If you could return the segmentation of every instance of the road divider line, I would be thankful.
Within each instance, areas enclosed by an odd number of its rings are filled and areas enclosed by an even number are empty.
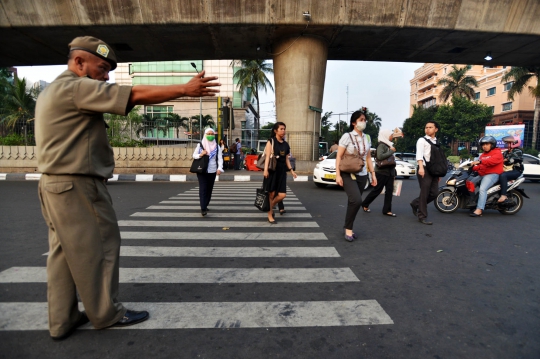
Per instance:
[[[166,206],[158,205],[153,205],[146,208],[146,209],[157,210],[164,210],[162,209],[171,210],[196,210],[200,211],[200,206],[195,206],[183,205],[180,204],[176,205],[170,205]],[[302,206],[288,206],[286,209],[288,213],[294,211],[306,211],[306,208]],[[212,202],[209,207],[212,208],[212,213],[214,210],[219,211],[219,210],[226,211],[230,211],[231,206],[222,206],[218,207],[216,206],[212,206]],[[241,206],[235,205],[233,210],[253,210],[256,208],[253,205],[249,206]]]

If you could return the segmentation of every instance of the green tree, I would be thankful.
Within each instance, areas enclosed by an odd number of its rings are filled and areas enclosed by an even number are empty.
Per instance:
[[[434,106],[426,108],[413,105],[413,112],[412,116],[404,121],[402,132],[404,133],[404,138],[397,140],[396,149],[399,152],[416,152],[416,143],[419,138],[425,136],[425,125],[429,120],[433,120],[437,111],[437,106]]]
[[[343,134],[347,132],[348,132],[349,126],[348,122],[347,122],[343,120],[338,120],[334,126],[334,135],[335,133],[334,139],[338,141],[339,141]]]
[[[367,115],[366,124],[366,128],[363,133],[370,135],[372,143],[372,147],[377,146],[378,142],[378,134],[382,123],[382,119],[375,113],[367,111]]]
[[[257,112],[260,116],[259,90],[264,90],[266,93],[268,88],[274,91],[273,85],[267,77],[266,74],[273,74],[273,66],[265,60],[256,59],[258,60],[239,60],[241,64],[241,68],[238,69],[234,75],[234,79],[238,81],[238,87],[240,92],[243,93],[247,88],[251,88],[252,93],[256,100],[257,104]],[[255,129],[259,129],[260,125],[259,120],[255,118]]]
[[[330,122],[330,117],[332,116],[332,112],[326,112],[321,118],[321,132],[320,136],[326,141],[330,140],[329,134],[330,128],[332,125]]]
[[[474,102],[462,97],[454,96],[452,100],[452,104],[440,105],[434,118],[439,123],[441,128],[436,136],[444,142],[451,142],[455,140],[465,142],[476,142],[484,131],[486,126],[492,119],[493,115],[491,109],[485,104]]]
[[[440,79],[437,83],[437,85],[445,86],[439,95],[443,102],[447,101],[449,97],[455,95],[468,98],[469,100],[473,100],[475,96],[475,91],[473,87],[478,87],[478,83],[473,76],[466,76],[466,72],[470,70],[470,66],[459,68],[455,65],[452,65],[452,71],[449,72],[445,78]]]
[[[2,120],[9,127],[13,127],[20,121],[24,123],[34,119],[35,107],[37,96],[39,95],[39,91],[27,87],[26,79],[15,78],[13,84],[11,84],[6,81],[3,85],[5,85],[5,92],[1,102]]]
[[[271,138],[272,134],[272,129],[275,124],[274,122],[268,122],[268,123],[262,126],[260,131],[259,132],[259,138],[262,139],[267,139]]]
[[[203,115],[202,120],[201,122],[200,119],[200,115],[195,115],[190,118],[194,121],[192,126],[193,130],[194,133],[198,133],[200,137],[202,132],[200,126],[203,130],[209,127],[215,127],[215,121],[214,121],[212,116],[208,114],[207,115]]]
[[[540,67],[512,67],[502,78],[501,82],[513,81],[512,85],[508,93],[508,99],[513,101],[516,94],[519,94],[527,87],[531,96],[535,97],[535,105],[533,121],[532,149],[537,149],[536,143],[537,141],[537,136],[538,124],[540,113]],[[536,78],[536,86],[534,86],[534,78]]]

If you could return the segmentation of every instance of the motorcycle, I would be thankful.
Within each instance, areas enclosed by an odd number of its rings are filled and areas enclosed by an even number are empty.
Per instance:
[[[472,170],[471,161],[466,161],[460,165],[458,169],[451,172],[450,176],[447,180],[445,186],[441,186],[434,202],[436,209],[443,213],[454,213],[458,208],[475,210],[479,194],[476,193],[472,202],[468,194],[474,192],[474,184],[467,179],[475,174]],[[522,208],[524,197],[529,198],[523,189],[518,186],[525,181],[523,175],[515,180],[508,181],[507,200],[501,203],[497,202],[500,197],[500,185],[498,182],[487,191],[487,197],[485,209],[491,209],[498,210],[501,214],[508,215],[516,214]]]

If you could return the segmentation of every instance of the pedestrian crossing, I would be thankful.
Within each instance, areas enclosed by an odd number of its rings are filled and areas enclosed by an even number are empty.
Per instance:
[[[340,256],[310,214],[290,189],[284,203],[288,214],[279,217],[277,226],[267,222],[266,213],[259,212],[253,205],[257,184],[242,182],[228,183],[216,182],[208,215],[201,217],[198,196],[198,186],[131,214],[129,219],[118,220],[123,243],[119,255],[126,260],[132,258],[147,259],[153,264],[176,258],[208,260],[208,266],[178,268],[167,265],[152,267],[123,267],[121,258],[119,282],[126,285],[161,284],[165,285],[186,284],[198,284],[211,285],[232,284],[273,286],[280,283],[319,286],[325,283],[359,283],[360,280],[350,268],[335,266]],[[392,320],[375,299],[290,301],[294,296],[284,290],[280,295],[280,301],[247,301],[185,302],[142,302],[124,303],[126,307],[135,310],[150,310],[150,320],[127,329],[250,328],[348,326],[393,324]],[[33,330],[47,330],[47,321],[34,318],[47,318],[47,303],[8,303],[0,303],[0,331]],[[15,283],[33,285],[47,281],[46,267],[13,267],[0,272],[0,283]],[[216,266],[217,260],[226,258],[249,261],[249,266]],[[285,259],[288,267],[262,265],[256,260],[266,258]],[[88,323],[80,329],[93,329]],[[315,261],[306,267],[305,260]]]

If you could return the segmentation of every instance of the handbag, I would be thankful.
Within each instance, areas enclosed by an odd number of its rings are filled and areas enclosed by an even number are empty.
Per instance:
[[[375,156],[375,162],[377,166],[379,169],[384,168],[394,167],[396,166],[395,157],[396,156],[392,155],[391,156],[383,160],[378,160]]]
[[[275,171],[277,163],[277,160],[274,155],[274,144],[273,139],[271,139],[272,147],[272,151],[270,155],[270,158],[268,166],[268,170],[271,171]],[[257,156],[257,160],[256,167],[264,171],[265,168],[266,156],[265,152],[262,153]]]
[[[256,189],[256,196],[254,204],[254,206],[258,208],[260,211],[267,212],[270,210],[270,202],[269,193],[264,187],[264,183],[263,181],[263,185],[259,188]]]
[[[357,173],[363,170],[364,164],[364,159],[363,161],[364,154],[360,154],[358,149],[359,147],[357,140],[355,147],[353,142],[354,149],[354,153],[350,154],[346,150],[340,161],[339,168],[340,172],[351,173]],[[351,137],[351,142],[353,141],[352,137],[349,132],[350,139]]]
[[[193,173],[197,173],[202,174],[207,173],[209,160],[209,156],[205,155],[198,158],[199,159],[194,159],[190,168],[190,172]],[[201,143],[201,147],[204,151],[204,148]]]

